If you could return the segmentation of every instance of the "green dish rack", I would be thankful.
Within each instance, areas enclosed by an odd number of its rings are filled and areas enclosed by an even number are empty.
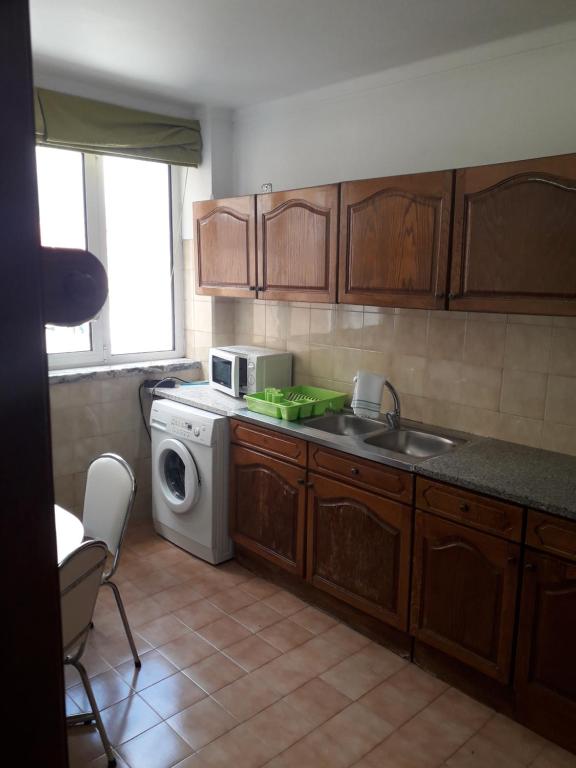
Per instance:
[[[323,415],[326,410],[339,411],[343,409],[347,395],[340,392],[309,386],[295,386],[281,389],[271,388],[249,395],[245,395],[245,399],[248,409],[267,416],[290,421],[316,416]]]

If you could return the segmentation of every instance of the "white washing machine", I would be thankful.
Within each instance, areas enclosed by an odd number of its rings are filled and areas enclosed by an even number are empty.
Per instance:
[[[159,534],[196,556],[214,564],[230,559],[233,555],[233,545],[228,533],[228,474],[229,438],[228,421],[225,417],[166,399],[153,401],[151,413],[153,517],[154,527]]]

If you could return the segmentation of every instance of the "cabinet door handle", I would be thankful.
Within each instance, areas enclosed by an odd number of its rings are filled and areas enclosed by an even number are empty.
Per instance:
[[[313,483],[302,478],[301,478],[296,481],[298,485],[304,486],[308,488],[313,488]]]
[[[513,556],[511,556],[507,558],[507,560],[508,564],[513,565],[515,565],[517,562],[517,557]]]
[[[526,562],[524,566],[525,570],[532,571],[536,571],[537,567],[536,564],[530,562]]]
[[[255,291],[257,290],[257,286],[253,285],[250,285],[249,287],[249,291]]]
[[[360,471],[358,468],[354,467],[352,467],[350,471],[352,475],[357,475],[361,472]]]
[[[464,502],[462,502],[459,507],[460,511],[464,513],[470,511],[470,506],[468,503]]]

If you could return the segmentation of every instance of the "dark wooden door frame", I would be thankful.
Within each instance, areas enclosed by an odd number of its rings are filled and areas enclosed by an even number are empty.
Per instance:
[[[24,0],[4,0],[0,4],[0,99],[3,115],[0,124],[0,323],[0,411],[1,435],[0,492],[0,516],[3,628],[2,729],[17,755],[19,765],[68,766],[66,739],[57,557],[54,525],[47,366],[43,328],[42,281],[34,151],[33,96],[28,3]]]

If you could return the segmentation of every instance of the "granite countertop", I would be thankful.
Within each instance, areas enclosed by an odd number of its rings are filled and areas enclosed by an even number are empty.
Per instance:
[[[576,457],[475,435],[455,432],[430,425],[410,424],[440,434],[451,434],[465,439],[466,443],[443,455],[423,460],[414,460],[398,454],[392,457],[365,444],[361,439],[333,435],[307,427],[305,422],[289,422],[261,415],[248,410],[243,401],[218,392],[205,384],[162,390],[161,396],[222,415],[233,416],[344,452],[396,467],[427,477],[513,502],[531,508],[576,520]]]
[[[444,455],[429,459],[415,469],[418,474],[494,496],[536,509],[576,520],[576,457],[498,440],[486,439],[462,447]]]

